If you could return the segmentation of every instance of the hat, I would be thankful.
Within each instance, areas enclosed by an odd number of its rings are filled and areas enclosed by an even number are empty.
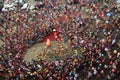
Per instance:
[[[27,74],[31,74],[31,72],[27,72]]]
[[[102,60],[102,63],[106,62],[104,61],[106,60]]]
[[[8,70],[9,74],[11,71],[12,70]]]
[[[115,69],[110,70],[114,73],[115,71]]]
[[[99,64],[100,67],[102,64]]]
[[[34,75],[38,74],[36,73],[38,72],[34,71]]]
[[[77,61],[78,63],[78,59],[74,59],[75,64]]]
[[[114,50],[113,53],[116,54],[117,52],[117,50]]]
[[[55,30],[57,29],[53,29],[53,32],[57,31]]]
[[[101,54],[101,56],[104,56],[104,54]]]
[[[101,70],[101,73],[104,73],[104,70]]]
[[[62,17],[62,14],[58,15]]]
[[[111,66],[113,63],[111,60],[110,62]]]

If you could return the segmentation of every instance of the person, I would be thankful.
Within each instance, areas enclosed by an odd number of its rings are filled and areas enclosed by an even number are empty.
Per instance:
[[[4,45],[3,45],[0,51],[0,62],[1,60],[0,67],[0,74],[3,78],[8,79],[26,79],[33,80],[37,79],[46,80],[61,79],[72,80],[72,79],[76,80],[81,78],[86,79],[96,79],[100,78],[101,80],[104,79],[114,79],[119,80],[120,78],[120,69],[119,71],[120,66],[120,62],[119,55],[120,49],[119,49],[117,44],[114,44],[118,42],[119,38],[120,37],[114,37],[116,36],[116,32],[118,32],[117,35],[119,35],[119,18],[115,15],[119,15],[115,6],[108,3],[108,7],[106,9],[105,7],[100,5],[100,4],[105,5],[102,0],[98,0],[99,3],[95,2],[92,0],[86,0],[88,1],[81,0],[79,4],[69,5],[66,1],[62,0],[56,0],[58,1],[52,0],[44,0],[43,3],[45,5],[40,8],[33,10],[32,12],[28,10],[28,11],[20,9],[20,11],[19,12],[15,11],[6,11],[10,13],[8,15],[5,11],[0,14],[3,19],[4,19],[5,23],[1,24],[3,29],[1,31],[3,35],[1,36],[5,38],[4,43],[6,44]],[[38,39],[39,38],[45,39],[44,38],[52,33],[53,28],[58,28],[60,29],[60,33],[63,37],[63,39],[68,39],[68,41],[71,41],[71,46],[75,45],[78,49],[82,49],[79,51],[77,56],[72,56],[68,58],[61,60],[58,59],[52,62],[43,60],[33,60],[29,62],[24,61],[23,53],[30,47],[31,47],[31,42],[33,46],[36,42],[39,42]],[[111,11],[113,16],[109,17],[109,15],[107,16],[108,11],[112,10]],[[73,4],[75,1],[77,0],[73,0]],[[111,9],[114,8],[115,10]],[[90,15],[88,16],[85,15]]]

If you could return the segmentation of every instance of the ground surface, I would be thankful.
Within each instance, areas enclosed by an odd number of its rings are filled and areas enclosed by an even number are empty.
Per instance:
[[[32,59],[37,60],[39,57],[39,59],[43,59],[49,61],[53,61],[57,59],[64,59],[72,55],[73,55],[73,53],[69,53],[73,51],[70,50],[70,44],[69,46],[68,42],[64,43],[58,43],[57,41],[53,41],[50,43],[52,43],[51,47],[48,47],[47,49],[46,44],[45,42],[36,44],[34,45],[29,49],[28,50],[24,58],[26,62],[27,61],[31,61]],[[59,55],[58,53],[58,44],[60,44],[60,48],[61,50]],[[62,53],[62,46],[63,46],[65,50],[64,49],[64,53]],[[69,51],[68,53],[66,50],[66,49],[67,46]],[[56,54],[54,50],[54,49],[56,48]],[[50,50],[50,55],[49,53]]]

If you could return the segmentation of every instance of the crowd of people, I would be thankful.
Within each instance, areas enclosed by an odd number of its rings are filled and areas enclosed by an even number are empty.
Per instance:
[[[16,10],[10,10],[3,12],[0,13],[0,19],[1,17],[0,24],[0,38],[4,43],[5,44],[0,47],[0,78],[4,80],[4,79],[17,80],[69,80],[76,80],[83,79],[92,80],[97,79],[104,80],[108,79],[109,80],[119,80],[120,78],[120,15],[116,3],[112,0],[67,0],[43,0],[42,3],[42,7],[39,3],[36,5],[34,10],[28,9],[30,10],[22,9],[21,9],[19,5],[16,6]],[[59,27],[59,31],[56,32],[60,34],[61,35],[56,35],[62,37],[64,41],[65,42],[69,41],[72,47],[73,45],[76,50],[76,48],[80,50],[79,52],[80,56],[72,56],[69,58],[62,60],[56,60],[55,62],[51,62],[43,60],[38,60],[40,61],[33,60],[30,62],[26,62],[24,59],[24,54],[28,48],[29,48],[36,43],[44,40],[45,37],[53,33],[53,29],[58,29]]]

